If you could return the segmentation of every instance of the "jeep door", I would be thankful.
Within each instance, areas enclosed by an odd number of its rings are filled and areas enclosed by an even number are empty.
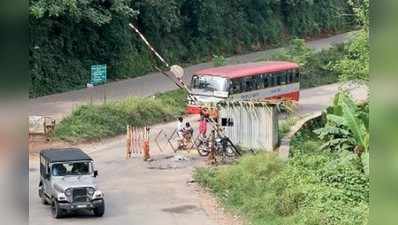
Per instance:
[[[43,186],[43,192],[48,196],[52,196],[50,195],[51,191],[51,183],[50,181],[51,177],[49,164],[47,160],[43,158],[42,157],[41,164],[41,179]]]

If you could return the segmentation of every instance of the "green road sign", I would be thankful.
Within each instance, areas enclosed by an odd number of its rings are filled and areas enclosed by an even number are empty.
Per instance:
[[[96,85],[101,84],[106,82],[107,78],[107,66],[105,65],[92,65],[91,68],[91,84]]]

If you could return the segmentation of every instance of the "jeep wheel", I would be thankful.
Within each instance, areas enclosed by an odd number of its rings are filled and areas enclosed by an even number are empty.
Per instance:
[[[59,205],[60,204],[56,201],[54,201],[52,205],[51,212],[53,217],[57,219],[63,217],[63,212]]]
[[[97,207],[93,209],[94,215],[97,217],[102,217],[104,215],[105,207],[105,203],[103,202],[102,204]]]
[[[48,203],[44,196],[39,197],[41,198],[41,203],[44,205],[48,205]]]
[[[44,195],[43,190],[43,186],[40,186],[39,189],[39,196],[42,204],[44,205],[48,205],[48,203]]]

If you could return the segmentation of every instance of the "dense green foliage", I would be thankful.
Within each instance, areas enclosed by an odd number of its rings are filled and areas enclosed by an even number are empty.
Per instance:
[[[322,148],[326,148],[335,151],[352,150],[350,151],[358,150],[360,153],[367,152],[369,148],[369,112],[368,103],[360,107],[355,103],[347,93],[341,92],[336,95],[332,106],[327,109],[326,114],[326,122],[325,126],[314,131],[325,143]]]
[[[344,48],[347,54],[334,65],[333,70],[341,75],[339,77],[341,81],[352,81],[367,84],[369,81],[369,68],[370,56],[369,35],[367,29],[365,29],[360,31],[353,41]]]
[[[369,32],[369,0],[349,0],[348,3],[352,7],[357,23],[361,26],[361,30],[359,33],[350,44],[346,46],[346,51],[347,53],[344,58],[337,62],[333,68],[336,72],[340,73],[340,81],[352,81],[368,85],[369,77],[369,63],[370,55]]]
[[[369,27],[369,12],[370,4],[369,0],[347,0],[348,4],[352,9],[354,17],[354,18],[359,26],[366,29]]]
[[[338,82],[341,75],[341,71],[335,69],[336,64],[346,57],[347,53],[345,45],[336,45],[329,49],[325,49],[318,52],[306,46],[304,39],[293,39],[290,43],[288,48],[269,57],[266,57],[267,60],[286,60],[296,62],[301,66],[301,72],[300,87],[304,89],[333,83]]]
[[[327,110],[326,121],[320,120],[313,121],[309,127],[299,131],[290,143],[289,162],[282,162],[274,153],[267,153],[243,157],[236,165],[225,166],[217,168],[200,168],[195,171],[194,176],[199,183],[213,191],[220,200],[229,208],[243,215],[253,225],[349,225],[364,225],[368,224],[370,187],[369,178],[369,165],[368,142],[369,136],[368,123],[369,119],[367,105],[357,106],[346,93],[339,93],[336,97],[333,105]],[[357,148],[362,148],[362,154],[353,154]],[[340,145],[341,140],[345,140],[344,145]]]
[[[186,96],[185,92],[181,90],[177,90],[158,95],[154,97],[138,98],[140,97],[129,98],[125,100],[115,102],[111,102],[103,105],[83,105],[74,110],[71,115],[62,120],[57,126],[54,134],[54,138],[66,141],[73,142],[92,140],[97,140],[101,138],[114,136],[125,132],[128,123],[136,127],[140,127],[157,123],[170,121],[183,114],[186,105],[185,100]]]
[[[224,56],[220,55],[213,55],[213,65],[216,67],[222,66],[226,65],[227,62]]]
[[[283,119],[279,118],[278,125],[278,131],[279,139],[283,138],[284,136],[288,134],[292,126],[294,126],[299,119],[299,117],[297,117],[294,115],[288,115],[287,118]]]
[[[352,7],[344,0],[221,0],[217,1],[209,0],[122,0],[116,1],[108,0],[66,1],[30,0],[30,19],[29,23],[30,41],[30,62],[32,85],[30,91],[30,96],[39,96],[84,87],[90,78],[89,69],[91,64],[107,64],[109,69],[109,78],[114,80],[141,75],[152,70],[150,56],[138,38],[128,30],[128,23],[134,21],[145,35],[166,58],[173,63],[189,63],[211,59],[212,55],[228,55],[245,51],[262,49],[270,45],[276,45],[292,36],[315,36],[325,32],[337,32],[351,27],[354,23],[352,17],[343,15],[352,14]]]
[[[325,116],[325,124],[319,123],[308,129],[301,130],[291,142],[290,157],[289,162],[283,163],[275,156],[267,154],[243,157],[236,165],[215,168],[200,168],[195,173],[195,178],[204,186],[210,188],[225,205],[243,215],[254,225],[290,225],[317,225],[321,224],[330,225],[368,225],[369,207],[369,104],[357,106],[347,93],[342,92],[337,95],[331,107],[327,109]],[[367,24],[367,8],[370,3],[366,0],[350,0],[349,4],[353,6],[356,17],[364,27],[355,39],[340,51],[339,56],[330,61],[319,64],[315,63],[310,59],[318,60],[317,54],[304,47],[303,41],[295,40],[288,51],[280,54],[281,58],[294,60],[301,64],[304,76],[310,72],[326,70],[332,71],[334,80],[339,77],[341,81],[368,81],[368,70],[369,56]],[[302,84],[312,84],[303,77]],[[314,74],[307,77],[311,80]],[[319,70],[310,70],[314,68]]]
[[[288,162],[282,162],[275,156],[271,154],[261,154],[243,157],[236,165],[227,166],[216,168],[200,168],[196,170],[194,176],[196,180],[204,186],[210,188],[223,203],[227,207],[246,217],[250,224],[257,225],[317,225],[321,224],[328,225],[366,225],[368,220],[369,198],[369,176],[363,172],[362,166],[358,156],[346,151],[337,153],[322,150],[318,147],[323,143],[309,130],[303,130],[292,142],[293,155]]]
[[[341,92],[336,95],[332,105],[327,109],[325,114],[326,118],[326,121],[324,126],[313,131],[323,142],[321,148],[333,152],[339,152],[339,153],[347,151],[355,153],[360,160],[362,164],[364,172],[369,176],[369,147],[370,141],[369,118],[369,104],[367,103],[358,106],[346,92]]]
[[[81,22],[89,22],[96,25],[101,25],[109,23],[115,15],[130,17],[138,14],[138,12],[129,7],[129,0],[120,0],[116,1],[104,0],[100,1],[96,0],[87,0],[83,1],[69,0],[62,1],[46,0],[30,0],[30,13],[35,19],[39,19],[45,17],[60,17],[67,15],[71,19],[78,23]]]

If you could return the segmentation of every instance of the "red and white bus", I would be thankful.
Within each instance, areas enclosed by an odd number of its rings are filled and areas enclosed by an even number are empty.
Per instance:
[[[192,78],[191,85],[191,92],[197,99],[201,105],[207,105],[211,103],[216,103],[223,100],[235,99],[239,100],[262,99],[274,99],[283,98],[298,101],[299,99],[300,80],[299,67],[296,63],[280,61],[268,61],[264,62],[250,63],[236,65],[232,65],[206,69],[196,72]],[[187,113],[195,114],[200,112],[200,105],[195,105],[190,103],[187,108]]]

